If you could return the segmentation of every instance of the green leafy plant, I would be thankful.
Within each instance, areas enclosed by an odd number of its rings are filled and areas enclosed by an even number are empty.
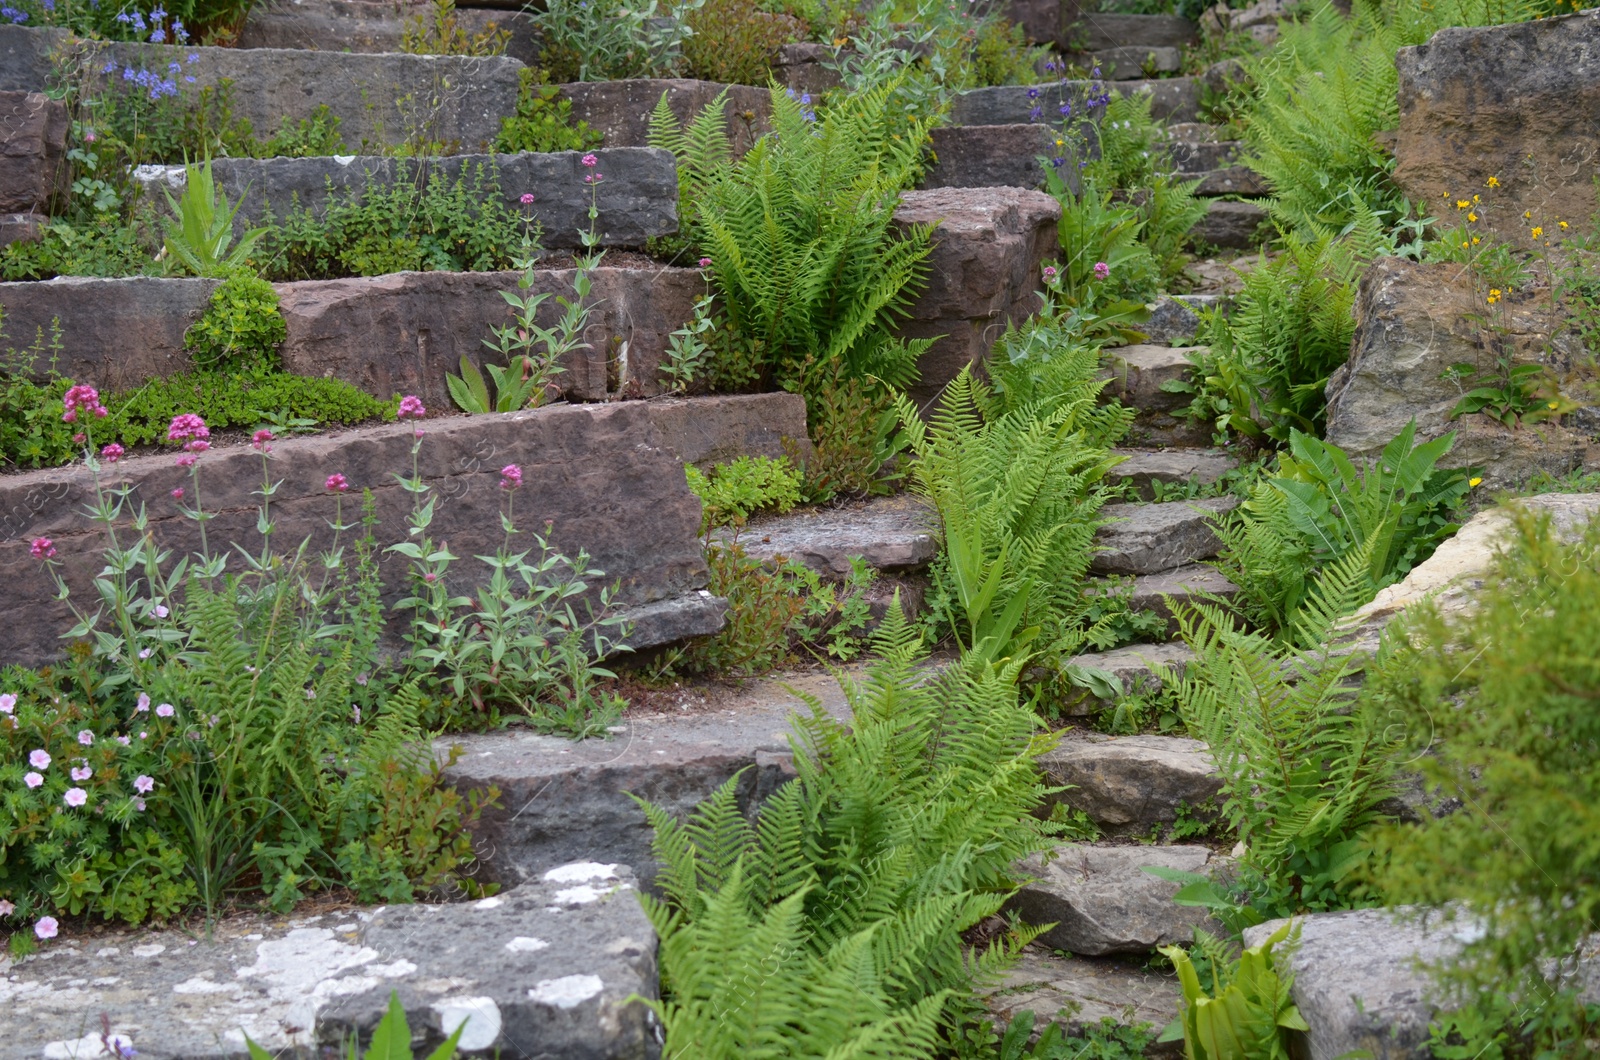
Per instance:
[[[366,1053],[358,1053],[358,1043],[354,1038],[348,1043],[347,1060],[414,1060],[411,1048],[412,1035],[407,1023],[405,1012],[396,992],[391,991],[389,1006],[373,1032]],[[453,1030],[445,1041],[427,1055],[426,1060],[452,1060],[457,1054],[457,1044],[471,1017]],[[273,1056],[246,1036],[246,1040],[251,1060],[274,1060]]]
[[[200,165],[185,163],[185,188],[180,198],[175,200],[169,191],[162,189],[174,218],[167,221],[165,246],[170,268],[183,270],[193,275],[205,277],[224,275],[243,266],[265,231],[261,228],[250,229],[234,244],[234,219],[237,209],[216,186],[212,173],[212,161],[208,158]]]
[[[793,1055],[934,1055],[939,1024],[958,992],[990,977],[1033,932],[1020,930],[969,950],[960,933],[998,910],[1010,889],[1009,868],[1017,858],[1045,847],[1044,824],[1030,814],[1044,796],[1032,761],[1050,742],[1035,733],[1035,718],[1015,697],[1014,674],[955,666],[930,679],[916,672],[922,645],[895,607],[874,642],[883,659],[863,684],[846,683],[853,720],[841,724],[816,703],[796,720],[796,778],[765,801],[754,824],[737,809],[735,778],[683,822],[645,803],[656,837],[662,898],[640,895],[660,938],[665,998],[651,1004],[666,1026],[666,1053],[729,1060],[762,1043],[778,1042]]]
[[[418,13],[406,19],[402,29],[401,51],[409,53],[472,56],[503,56],[511,34],[491,20],[482,31],[470,32],[461,25],[457,16],[455,0],[432,0],[429,11]]]
[[[1319,576],[1357,549],[1366,551],[1359,604],[1405,575],[1457,528],[1450,518],[1470,489],[1467,473],[1436,467],[1454,445],[1454,433],[1418,445],[1414,421],[1393,438],[1370,466],[1359,467],[1335,445],[1295,431],[1290,434],[1290,451],[1279,455],[1276,474],[1259,481],[1236,512],[1212,520],[1224,547],[1216,566],[1241,588],[1247,614],[1266,628],[1293,637],[1301,610],[1321,592]]]
[[[574,124],[571,114],[572,105],[554,85],[549,84],[544,70],[525,67],[519,71],[519,89],[515,113],[503,118],[496,142],[496,150],[503,153],[585,150],[602,144],[603,135],[580,119]]]
[[[593,304],[586,301],[592,290],[592,271],[597,259],[582,258],[573,274],[574,297],[554,296],[563,314],[552,328],[537,324],[538,308],[552,295],[548,292],[527,294],[539,277],[534,260],[525,261],[518,282],[519,292],[500,291],[516,318],[513,324],[493,327],[494,340],[485,339],[483,344],[506,358],[506,365],[485,365],[491,381],[486,381],[471,360],[463,354],[460,376],[447,375],[446,380],[452,399],[465,411],[473,413],[504,412],[541,406],[560,390],[554,379],[566,371],[562,359],[576,350],[589,348],[582,338]]]
[[[682,49],[691,32],[687,21],[704,0],[682,0],[663,9],[656,0],[633,3],[626,0],[552,0],[539,12],[531,13],[543,42],[540,63],[557,82],[594,81],[677,76],[682,61]]]
[[[1309,1027],[1290,998],[1292,976],[1279,969],[1274,947],[1290,938],[1290,925],[1286,924],[1259,945],[1243,951],[1235,967],[1228,971],[1214,967],[1216,981],[1209,995],[1203,988],[1188,953],[1178,946],[1163,947],[1160,952],[1174,963],[1183,992],[1185,1006],[1179,1019],[1160,1039],[1167,1042],[1182,1037],[1186,1060],[1230,1060],[1248,1058],[1267,1060],[1288,1060],[1289,1054],[1284,1032],[1290,1030],[1308,1031]]]
[[[782,45],[806,39],[808,26],[799,19],[785,13],[773,13],[752,0],[705,0],[687,16],[690,34],[683,43],[683,54],[690,76],[713,82],[766,87],[771,79],[770,61]]]
[[[784,458],[740,456],[731,462],[715,465],[705,474],[691,464],[684,467],[690,488],[701,500],[703,505],[702,534],[716,527],[742,528],[751,514],[767,509],[780,514],[788,511],[800,501],[801,474]]]
[[[249,273],[233,272],[212,294],[206,310],[185,335],[185,344],[194,362],[202,368],[255,364],[274,365],[277,348],[286,336],[287,328],[280,310],[279,297],[272,285]]]

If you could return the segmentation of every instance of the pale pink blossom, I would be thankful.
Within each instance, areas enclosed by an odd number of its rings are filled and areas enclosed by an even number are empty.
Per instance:
[[[86,781],[92,777],[93,773],[92,769],[86,765],[82,767],[73,767],[70,771],[71,779],[76,782],[81,782]]]
[[[78,731],[77,740],[82,746],[92,746],[94,739],[94,734],[91,730],[86,729]]]
[[[596,155],[591,152],[582,156],[581,163],[586,167],[593,167],[597,165],[598,161]]]
[[[133,798],[133,804],[136,810],[142,812],[146,809],[146,803],[144,799],[137,796]]]
[[[35,935],[42,940],[54,938],[58,935],[59,923],[55,918],[50,916],[44,916],[37,921],[34,928]]]
[[[138,697],[135,709],[135,713],[148,712],[151,704],[151,700],[147,693],[141,692]]]
[[[14,709],[18,698],[16,694],[10,693],[5,694],[0,694],[0,713],[11,714]]]
[[[87,801],[87,794],[82,788],[76,787],[71,787],[64,793],[63,800],[67,806],[76,808],[84,806]]]
[[[14,904],[7,900],[0,900],[0,917],[4,917],[12,915],[15,910]]]
[[[194,466],[197,460],[196,455],[186,453],[178,455],[175,459],[175,466],[186,469]]]
[[[139,775],[134,782],[134,786],[137,792],[141,794],[147,794],[151,792],[155,784],[153,778],[147,775]]]
[[[29,764],[36,769],[41,770],[48,768],[52,761],[51,757],[43,748],[33,750],[29,756]]]
[[[173,717],[176,709],[170,704],[164,703],[157,706],[155,712],[157,716],[165,718]]]
[[[124,735],[120,735],[116,737],[118,743],[124,746],[129,746],[131,743],[131,737]]]
[[[26,786],[31,789],[36,789],[41,786],[44,782],[42,775],[37,772],[31,771],[25,774],[23,779]]]

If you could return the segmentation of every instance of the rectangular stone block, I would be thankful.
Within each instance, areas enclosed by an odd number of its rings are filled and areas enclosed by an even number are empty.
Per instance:
[[[501,291],[517,291],[517,272],[471,273],[413,272],[366,278],[276,284],[288,331],[279,353],[287,371],[342,379],[376,396],[416,392],[429,406],[452,408],[444,375],[457,372],[463,354],[480,366],[499,357],[484,345],[492,327],[513,321]],[[58,321],[62,348],[57,369],[65,376],[115,392],[191,369],[183,335],[204,310],[218,281],[182,278],[59,278],[43,282],[0,283],[7,346],[26,351],[41,336],[47,343]],[[670,268],[639,269],[602,266],[594,272],[585,348],[570,353],[556,382],[570,401],[604,400],[615,392],[647,397],[662,392],[657,370],[671,332],[687,323],[704,286],[698,270]],[[574,297],[572,269],[541,270],[530,292]],[[535,317],[540,326],[552,326],[563,312],[552,296]],[[37,357],[36,373],[48,367],[48,352]]]
[[[1152,116],[1165,121],[1192,122],[1197,120],[1200,93],[1197,81],[1189,76],[1153,80],[1130,80],[1106,83],[1082,81],[1070,81],[1038,86],[1006,86],[971,89],[957,94],[951,113],[951,123],[958,125],[999,125],[1058,119],[1060,105],[1069,101],[1077,112],[1094,85],[1124,96],[1143,91],[1152,93]]]
[[[66,141],[69,123],[65,104],[38,92],[0,91],[0,213],[46,212],[52,201],[67,192]]]
[[[233,117],[249,120],[257,136],[265,138],[277,130],[282,119],[309,118],[320,103],[341,119],[341,133],[349,150],[423,142],[443,145],[450,154],[481,152],[491,147],[503,117],[514,113],[521,63],[511,58],[325,52],[274,48],[245,49],[72,41],[64,31],[0,25],[0,90],[41,91],[50,77],[52,50],[63,49],[98,70],[110,65],[106,83],[120,84],[119,66],[165,71],[172,61],[196,81],[181,87],[186,93],[230,79],[233,84]]]
[[[728,93],[724,112],[734,153],[743,154],[770,126],[770,91],[761,88],[685,79],[632,79],[617,81],[573,83],[560,85],[561,95],[572,102],[572,121],[583,121],[604,134],[606,147],[647,146],[650,117],[664,92],[672,112],[680,123],[687,123],[698,115],[726,89]]]
[[[1198,39],[1198,25],[1191,20],[1175,15],[1146,15],[1107,13],[1095,11],[1076,13],[1063,7],[1064,32],[1060,44],[1064,49],[1093,52],[1122,47],[1152,48],[1161,47],[1180,48]]]
[[[698,537],[701,503],[688,489],[679,460],[661,444],[644,403],[548,407],[537,411],[429,420],[419,459],[422,476],[432,485],[437,506],[431,533],[463,558],[451,568],[451,588],[465,593],[485,577],[488,568],[470,557],[493,553],[501,544],[499,470],[508,463],[521,464],[525,476],[516,507],[519,525],[533,531],[549,521],[551,543],[571,555],[584,548],[627,608],[687,597],[697,600],[708,576]],[[6,586],[7,607],[29,621],[0,624],[0,664],[41,665],[61,655],[67,643],[59,638],[75,622],[43,564],[28,553],[31,538],[52,538],[65,575],[80,605],[95,599],[89,580],[102,569],[103,532],[83,512],[94,496],[90,473],[81,465],[0,477],[0,577]],[[331,473],[345,474],[353,490],[372,489],[380,521],[374,533],[381,547],[405,538],[412,496],[400,488],[393,474],[410,471],[412,428],[409,422],[275,442],[270,475],[281,482],[273,501],[276,543],[291,549],[307,539],[313,552],[331,546],[334,501],[322,486]],[[196,523],[181,515],[169,492],[181,486],[214,517],[205,525],[212,550],[227,551],[230,542],[255,547],[262,457],[248,446],[222,440],[199,460],[200,492],[196,498],[187,474],[167,455],[132,456],[103,470],[107,484],[130,487],[129,511],[145,506],[157,545],[182,556],[200,547]],[[404,595],[407,568],[399,556],[387,555],[379,560],[388,604]],[[684,635],[684,629],[656,626],[657,636]],[[359,501],[346,498],[345,516]],[[712,632],[701,623],[687,632]]]
[[[423,0],[398,0],[388,3],[377,0],[273,0],[253,6],[238,40],[237,48],[307,49],[335,52],[372,53],[401,53],[407,23],[420,15],[430,29],[433,25],[433,5]],[[455,8],[456,27],[471,37],[497,29],[511,33],[504,54],[523,63],[535,64],[541,51],[533,17],[519,11],[496,11],[459,5]]]
[[[591,196],[600,214],[594,223],[602,247],[643,247],[650,238],[677,232],[677,166],[670,152],[642,147],[596,151],[597,166],[583,166],[581,152],[458,155],[434,159],[403,159],[367,156],[214,160],[213,177],[239,209],[234,227],[241,232],[269,210],[280,222],[298,206],[320,215],[334,194],[342,201],[359,201],[368,186],[384,187],[403,182],[421,186],[431,182],[482,179],[499,182],[501,202],[540,224],[545,248],[574,249],[584,246],[580,235],[589,231]],[[186,181],[184,166],[140,166],[134,175],[158,204],[164,205],[163,186],[178,197]],[[585,184],[585,178],[598,173],[604,178],[595,185]],[[535,195],[531,205],[519,202],[524,193]]]
[[[677,454],[682,461],[705,470],[714,464],[731,461],[741,456],[763,456],[774,459],[786,456],[785,442],[804,458],[813,449],[808,436],[805,401],[799,394],[778,392],[746,395],[718,395],[694,398],[663,398],[648,402],[652,420],[662,439],[662,444]]]
[[[1073,189],[1077,188],[1080,155],[1076,144],[1065,142],[1054,128],[1048,125],[1023,123],[991,126],[946,126],[935,128],[930,136],[934,159],[921,184],[926,188],[965,187],[1011,187],[1041,189],[1046,185],[1039,158],[1064,160],[1058,169]],[[1087,154],[1094,154],[1092,144]]]

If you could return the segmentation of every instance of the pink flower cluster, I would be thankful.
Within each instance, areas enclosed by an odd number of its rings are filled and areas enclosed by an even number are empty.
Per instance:
[[[69,423],[76,422],[80,410],[93,415],[97,418],[104,418],[109,411],[101,404],[99,394],[94,387],[86,385],[75,385],[67,390],[63,398],[64,408],[63,421]]]
[[[209,439],[209,430],[202,418],[198,415],[185,413],[176,416],[171,420],[167,437],[169,441],[186,443],[191,441]]]
[[[1105,281],[1110,274],[1110,268],[1108,264],[1104,262],[1097,262],[1093,267],[1093,272],[1097,280]]]
[[[125,449],[119,443],[110,443],[102,448],[101,453],[101,457],[108,463],[114,463],[121,459],[125,454]]]
[[[523,194],[520,198],[521,205],[531,205],[535,201],[535,197],[533,193],[529,192]]]
[[[30,555],[37,560],[46,560],[55,556],[57,552],[51,539],[47,537],[37,537],[30,544]]]
[[[501,469],[501,475],[500,488],[508,491],[516,489],[522,485],[523,477],[522,469],[517,464],[509,464]]]
[[[349,484],[345,476],[341,473],[334,473],[327,477],[325,484],[325,489],[332,492],[341,493],[346,492],[349,488]]]
[[[397,419],[403,419],[409,416],[420,419],[426,415],[426,410],[419,398],[414,395],[406,395],[401,401],[397,411]]]
[[[251,443],[252,447],[264,453],[269,453],[272,448],[270,444],[276,437],[270,429],[262,428],[253,433]]]

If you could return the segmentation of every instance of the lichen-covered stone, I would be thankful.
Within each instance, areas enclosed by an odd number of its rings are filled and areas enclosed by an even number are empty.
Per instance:
[[[1096,538],[1096,552],[1091,562],[1091,572],[1104,574],[1151,574],[1169,570],[1214,557],[1221,547],[1213,528],[1216,517],[1233,509],[1238,503],[1234,497],[1147,504],[1122,503],[1107,505],[1100,512],[1108,521],[1100,529]]]
[[[1204,742],[1186,738],[1151,735],[1118,737],[1072,732],[1038,761],[1051,785],[1068,788],[1052,798],[1083,812],[1109,834],[1148,834],[1152,828],[1175,822],[1185,811],[1197,817],[1216,813],[1212,802],[1223,782]]]
[[[940,526],[937,514],[927,503],[913,495],[871,499],[861,504],[836,508],[810,509],[753,521],[737,535],[739,544],[750,557],[774,562],[780,557],[801,563],[830,579],[841,580],[851,575],[852,560],[859,559],[870,569],[888,572],[908,572],[924,570],[938,555]],[[720,533],[722,539],[732,539],[732,533]]]

